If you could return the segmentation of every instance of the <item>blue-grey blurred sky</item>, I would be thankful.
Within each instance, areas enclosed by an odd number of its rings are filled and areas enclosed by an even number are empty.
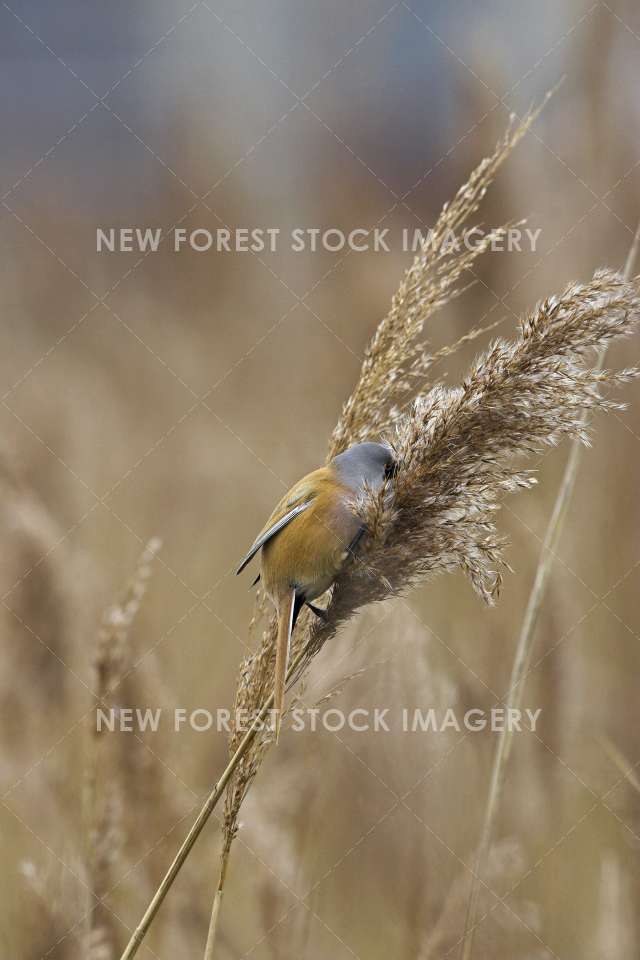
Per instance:
[[[63,6],[31,0],[14,0],[0,7],[3,154],[0,185],[4,192],[65,134],[60,167],[54,174],[59,192],[72,194],[80,207],[92,206],[115,185],[132,175],[138,197],[162,178],[162,163],[145,163],[144,177],[135,178],[136,152],[125,127],[97,105],[94,94],[103,97],[114,112],[189,183],[198,177],[183,156],[185,138],[205,152],[201,165],[214,181],[305,93],[308,105],[394,189],[407,190],[422,170],[456,142],[466,121],[469,96],[478,96],[479,116],[493,100],[489,87],[501,96],[530,69],[533,82],[521,81],[516,92],[530,98],[560,77],[572,52],[566,30],[579,30],[590,4],[541,2],[527,8],[500,0],[489,3],[415,1],[410,7],[381,0],[370,2],[233,2],[212,0],[205,6],[181,0],[131,4],[66,2]],[[318,145],[301,136],[292,165]],[[91,198],[78,188],[78,182],[94,185]],[[81,119],[80,128],[67,133]]]

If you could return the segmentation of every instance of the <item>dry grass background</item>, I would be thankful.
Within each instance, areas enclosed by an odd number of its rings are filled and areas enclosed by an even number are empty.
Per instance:
[[[521,113],[565,72],[568,79],[487,197],[486,223],[526,217],[543,231],[538,254],[489,255],[476,268],[481,281],[442,313],[429,331],[436,348],[456,340],[486,315],[508,336],[519,313],[600,265],[621,266],[637,220],[637,106],[640,21],[631,4],[544,3],[520,12],[497,2],[482,8],[418,3],[394,8],[301,104],[236,39],[238,35],[301,96],[388,10],[381,4],[309,8],[290,17],[286,7],[213,5],[196,10],[125,82],[72,133],[9,194],[5,193],[96,101],[6,9],[2,10],[4,65],[16,96],[6,115],[0,215],[2,332],[2,644],[2,956],[66,958],[113,955],[137,920],[227,753],[225,737],[184,732],[103,738],[99,806],[87,802],[87,763],[97,682],[95,657],[103,610],[132,611],[119,597],[151,536],[164,541],[121,656],[134,670],[116,697],[121,706],[231,706],[251,602],[245,586],[231,576],[233,564],[285,487],[324,458],[327,440],[356,378],[363,350],[409,261],[408,254],[308,255],[173,255],[165,250],[145,260],[97,307],[95,302],[137,261],[133,255],[95,255],[95,224],[174,223],[205,191],[222,180],[185,222],[195,226],[327,224],[348,229],[355,224],[427,225],[503,129],[509,108]],[[599,422],[594,449],[586,454],[538,634],[524,704],[543,708],[539,737],[524,736],[515,743],[490,871],[495,892],[517,888],[477,931],[477,957],[631,958],[638,951],[638,792],[613,757],[637,762],[639,391],[633,384],[624,391],[630,411]],[[462,933],[469,872],[481,827],[494,737],[298,733],[270,754],[246,806],[230,869],[219,939],[220,957],[444,957]],[[333,680],[362,669],[334,702],[345,708],[385,703],[489,708],[507,689],[514,646],[566,451],[543,457],[537,489],[505,504],[500,525],[512,542],[502,600],[486,611],[460,575],[442,578],[411,596],[410,609],[393,602],[362,615],[318,656],[305,698],[320,697]],[[126,12],[68,13],[78,39],[33,3],[12,8],[101,96],[189,7],[163,3],[130,24]],[[201,956],[217,865],[219,831],[211,827],[172,892],[140,956]],[[109,842],[98,865],[87,856],[85,817],[97,818]],[[108,890],[99,937],[86,923],[92,884]],[[455,384],[479,346],[476,341],[446,363],[447,380]],[[615,345],[609,359],[616,368],[636,362],[636,346]],[[290,110],[253,152],[249,148]]]

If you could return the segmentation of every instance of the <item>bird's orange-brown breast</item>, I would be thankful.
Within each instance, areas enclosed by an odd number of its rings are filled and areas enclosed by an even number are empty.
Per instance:
[[[294,586],[299,587],[308,599],[313,599],[325,591],[335,579],[346,558],[349,546],[360,529],[360,522],[354,515],[349,503],[349,491],[338,481],[334,469],[330,466],[317,470],[303,478],[280,503],[268,521],[266,527],[274,523],[297,503],[313,497],[311,505],[268,541],[262,549],[262,576],[265,588],[273,598],[280,597]]]

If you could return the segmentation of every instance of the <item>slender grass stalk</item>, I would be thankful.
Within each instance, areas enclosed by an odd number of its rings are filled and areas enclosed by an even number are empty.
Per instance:
[[[273,704],[273,692],[267,698],[240,742],[225,769],[208,796],[190,830],[178,851],[121,956],[121,960],[131,960],[136,954],[154,918],[201,832],[224,792],[226,786],[238,765],[246,753]],[[291,664],[287,674],[287,680],[293,676],[305,657],[306,649],[302,648],[297,654]]]
[[[204,960],[213,960],[216,938],[217,926],[224,888],[231,847],[232,835],[228,834],[223,839],[223,848],[220,859],[219,881],[214,897],[204,956]]]
[[[523,685],[529,669],[534,637],[551,570],[577,475],[583,444],[577,436],[572,443],[563,478],[546,532],[534,581],[527,606],[515,654],[506,705],[507,709],[520,707]],[[506,728],[500,733],[494,759],[482,833],[476,857],[467,907],[461,960],[471,960],[478,910],[481,880],[486,868],[495,821],[506,774],[506,769],[512,742],[512,733]],[[640,243],[640,228],[639,224],[627,257],[623,275],[627,281],[631,278]],[[599,350],[595,371],[603,370],[607,349],[606,342]],[[582,424],[586,426],[589,410],[582,415]]]

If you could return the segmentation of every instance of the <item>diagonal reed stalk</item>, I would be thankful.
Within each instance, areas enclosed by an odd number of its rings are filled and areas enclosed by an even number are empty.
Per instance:
[[[222,795],[234,771],[245,755],[272,707],[274,698],[272,693],[266,700],[237,747],[227,766],[209,794],[190,830],[178,851],[121,956],[121,960],[131,960],[136,954],[153,920],[180,870]],[[291,679],[303,661],[306,651],[302,648],[293,660],[287,673],[287,680]]]
[[[577,436],[572,443],[562,481],[546,531],[535,576],[517,645],[510,680],[506,708],[519,708],[525,680],[529,669],[534,636],[565,519],[575,484],[583,445]],[[466,914],[461,960],[471,960],[477,920],[481,881],[486,869],[495,822],[505,779],[507,765],[512,743],[512,734],[506,727],[500,732],[492,767],[491,778],[481,837],[476,855]],[[639,223],[622,273],[625,280],[631,280],[640,242],[640,227]],[[608,344],[604,343],[599,351],[595,368],[599,372],[603,369]],[[586,428],[589,413],[585,410],[582,416],[582,423]]]

